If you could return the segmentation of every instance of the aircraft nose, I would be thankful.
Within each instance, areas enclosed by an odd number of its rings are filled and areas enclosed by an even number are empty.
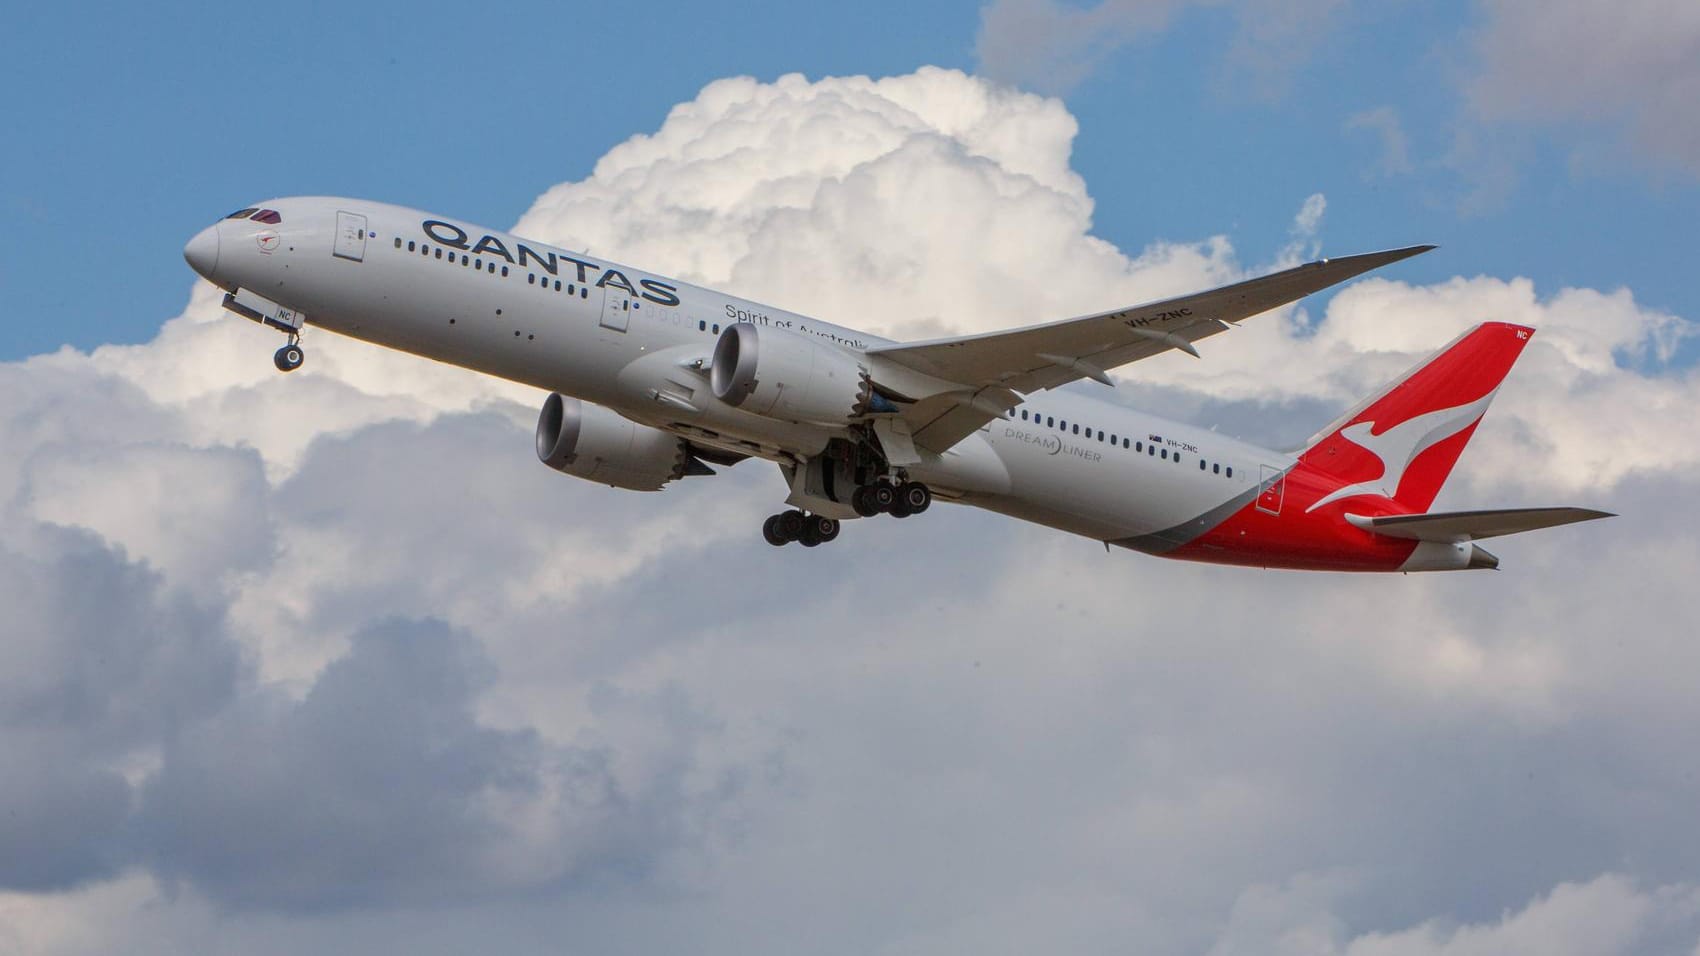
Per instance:
[[[183,252],[184,258],[194,271],[203,277],[212,280],[217,266],[219,251],[219,233],[216,225],[208,227],[195,235],[185,246]]]

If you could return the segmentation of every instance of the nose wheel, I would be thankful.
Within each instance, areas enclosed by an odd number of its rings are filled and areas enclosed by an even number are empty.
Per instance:
[[[292,337],[291,341],[274,353],[274,365],[280,372],[288,372],[298,369],[304,362],[304,352],[301,346]]]

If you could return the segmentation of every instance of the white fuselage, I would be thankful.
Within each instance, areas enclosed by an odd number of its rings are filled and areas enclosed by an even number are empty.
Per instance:
[[[887,343],[878,337],[590,256],[418,211],[359,199],[277,200],[284,221],[269,230],[248,221],[228,221],[217,228],[217,281],[229,288],[241,287],[303,314],[308,323],[352,337],[603,405],[639,422],[718,448],[787,463],[815,454],[843,429],[831,426],[792,423],[740,410],[703,395],[703,377],[688,366],[709,359],[720,331],[731,322],[747,322],[815,336],[852,352]],[[1100,540],[1121,542],[1170,529],[1255,495],[1262,470],[1285,471],[1294,461],[1289,456],[1071,392],[1043,392],[940,455],[928,453],[907,471],[945,497]]]

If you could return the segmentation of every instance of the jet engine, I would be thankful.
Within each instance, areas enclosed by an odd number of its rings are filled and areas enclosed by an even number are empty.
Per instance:
[[[758,414],[790,421],[835,424],[846,424],[866,414],[876,397],[868,371],[851,353],[811,336],[779,328],[737,322],[724,328],[715,346],[710,373],[712,394],[728,404]]]
[[[536,428],[536,446],[539,459],[551,468],[577,477],[629,490],[654,491],[683,475],[713,473],[692,458],[687,441],[657,429],[630,421],[607,408],[554,393],[545,400]]]

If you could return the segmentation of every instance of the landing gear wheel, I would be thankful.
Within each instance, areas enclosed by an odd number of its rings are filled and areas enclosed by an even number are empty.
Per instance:
[[[871,489],[867,486],[860,486],[851,494],[851,507],[860,517],[871,517],[878,514],[878,509],[870,499],[870,493]]]
[[[896,490],[889,482],[881,481],[868,487],[868,501],[875,506],[876,513],[889,512],[898,498]]]
[[[814,548],[823,542],[816,524],[812,521],[808,521],[804,526],[797,540],[805,547]]]
[[[835,539],[838,535],[841,527],[839,521],[819,515],[811,516],[809,527],[820,543],[826,543]]]
[[[781,516],[776,514],[768,517],[763,526],[763,537],[770,545],[781,547],[790,542],[780,531],[779,527]]]
[[[290,343],[278,349],[274,355],[274,364],[279,371],[286,372],[292,371],[300,367],[304,362],[304,352],[298,344]]]
[[[898,498],[906,505],[909,514],[919,514],[927,510],[933,497],[927,486],[919,482],[905,482],[897,490]]]
[[[889,513],[894,517],[899,519],[909,517],[914,513],[910,507],[907,498],[899,495],[891,508]]]
[[[799,510],[789,510],[776,515],[776,530],[787,541],[799,540],[807,523],[806,516]]]

